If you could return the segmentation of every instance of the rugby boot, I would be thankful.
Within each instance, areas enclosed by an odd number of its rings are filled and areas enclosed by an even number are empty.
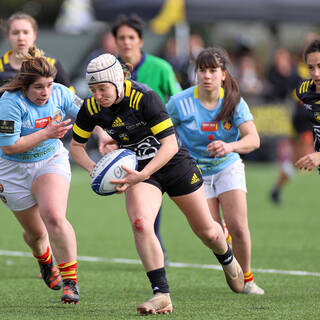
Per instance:
[[[173,308],[169,293],[165,293],[157,292],[152,298],[147,301],[140,304],[137,308],[138,313],[142,315],[155,314],[164,314],[171,313],[173,309]]]
[[[63,281],[64,286],[63,287],[63,294],[61,298],[61,302],[63,303],[76,304],[78,303],[80,299],[80,295],[78,285],[74,280],[70,279],[67,279]]]
[[[222,268],[225,274],[225,277],[228,284],[231,289],[232,290],[237,293],[241,293],[243,291],[244,285],[244,277],[242,269],[235,257],[234,256],[232,262],[226,265],[222,265]]]
[[[52,260],[50,264],[46,264],[39,262],[38,263],[40,268],[41,276],[44,281],[49,288],[55,290],[59,290],[62,288],[63,284],[61,276],[59,271],[57,267]]]
[[[251,282],[247,282],[244,286],[242,293],[247,294],[258,295],[262,295],[264,294],[264,290],[257,285],[254,281],[249,281]]]

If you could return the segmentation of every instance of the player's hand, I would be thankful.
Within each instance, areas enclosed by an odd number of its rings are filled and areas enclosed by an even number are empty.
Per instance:
[[[311,153],[299,159],[295,164],[295,165],[298,169],[303,170],[311,171],[316,167],[320,165],[320,152],[313,152],[315,153]]]
[[[211,157],[220,157],[227,154],[231,153],[233,151],[232,146],[231,144],[220,140],[216,140],[218,141],[214,141],[208,144],[207,149],[208,152]]]
[[[126,191],[129,187],[145,180],[148,178],[143,173],[129,168],[123,165],[122,164],[122,169],[126,171],[128,173],[127,174],[124,178],[115,180],[110,180],[110,183],[118,185],[116,187],[117,193],[122,193]]]
[[[57,123],[56,121],[50,121],[46,127],[44,129],[46,132],[48,140],[49,139],[53,139],[57,138],[59,139],[64,137],[67,132],[71,129],[73,125],[72,124],[68,125],[71,121],[71,119],[67,119],[67,120]]]

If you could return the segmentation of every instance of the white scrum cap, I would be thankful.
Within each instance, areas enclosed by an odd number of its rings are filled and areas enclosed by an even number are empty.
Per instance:
[[[120,63],[116,58],[116,57],[111,54],[103,54],[90,61],[87,67],[86,75],[86,79],[89,85],[98,83],[107,82],[114,84],[117,90],[117,94],[119,99],[123,89],[124,79],[124,75],[122,67]]]

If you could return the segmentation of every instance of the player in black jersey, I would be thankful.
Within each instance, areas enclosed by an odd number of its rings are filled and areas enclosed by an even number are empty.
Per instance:
[[[17,73],[21,67],[23,58],[19,54],[27,53],[29,48],[33,46],[36,40],[38,27],[35,19],[31,16],[23,12],[17,12],[10,16],[4,26],[6,37],[10,45],[11,49],[4,54],[0,59],[0,86],[1,86],[10,81]],[[60,62],[53,57],[54,56],[45,55],[49,63],[57,69],[57,73],[55,81],[68,87],[73,91],[74,91],[73,87]]]
[[[122,185],[117,187],[118,192],[125,192],[127,212],[133,229],[136,247],[152,286],[154,296],[149,300],[140,304],[137,311],[142,314],[168,313],[172,311],[172,305],[169,292],[169,287],[166,277],[162,250],[153,228],[154,222],[162,201],[162,195],[165,191],[183,212],[196,235],[214,252],[225,273],[226,279],[231,289],[236,292],[241,292],[243,288],[243,273],[226,242],[222,228],[212,218],[205,197],[201,174],[185,147],[178,144],[173,124],[159,95],[147,86],[137,82],[124,79],[124,74],[121,64],[112,54],[103,54],[90,62],[87,68],[86,78],[94,97],[85,99],[85,103],[79,111],[73,130],[73,139],[70,145],[71,155],[76,162],[91,174],[95,164],[88,156],[85,147],[95,125],[102,127],[111,137],[109,143],[116,142],[119,147],[130,149],[136,153],[138,161],[138,170],[132,170],[122,167],[128,173],[124,179],[114,180],[113,183]]]
[[[296,90],[297,96],[304,104],[305,109],[311,114],[313,131],[315,152],[310,153],[307,155],[300,158],[295,164],[297,168],[311,171],[317,166],[319,170],[320,160],[320,39],[316,39],[305,49],[304,58],[308,68],[311,78],[312,79],[302,80]]]

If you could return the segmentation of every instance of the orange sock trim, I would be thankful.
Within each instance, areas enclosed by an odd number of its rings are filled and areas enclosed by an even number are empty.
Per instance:
[[[244,281],[245,283],[249,282],[254,281],[254,278],[252,273],[250,269],[248,272],[244,273]]]
[[[63,280],[70,279],[76,282],[77,282],[77,261],[71,261],[73,262],[62,263],[64,264],[59,264],[58,267],[60,271],[61,276]]]
[[[34,252],[33,254],[36,259],[41,263],[46,264],[50,264],[52,260],[52,256],[49,246],[48,246],[46,251],[43,255],[37,256]]]

